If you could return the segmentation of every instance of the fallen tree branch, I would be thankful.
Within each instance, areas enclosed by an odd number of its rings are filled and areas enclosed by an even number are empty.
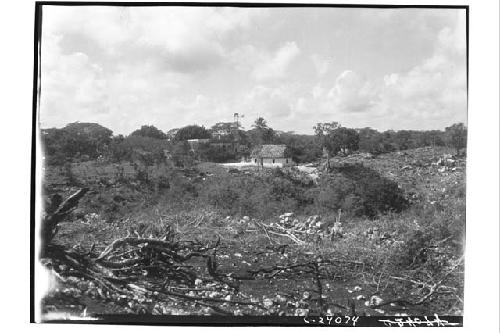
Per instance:
[[[458,266],[463,262],[464,256],[463,256],[457,260],[457,261],[439,281],[431,285],[429,284],[404,278],[396,277],[390,277],[393,279],[405,281],[413,283],[419,285],[428,289],[427,293],[416,301],[409,301],[405,299],[400,298],[392,300],[376,305],[372,306],[372,308],[376,308],[381,307],[387,305],[391,303],[399,303],[405,305],[420,305],[424,303],[433,295],[437,292],[440,287],[444,287],[446,288],[453,289],[453,288],[442,285],[442,282],[451,274],[455,271]]]
[[[284,237],[288,237],[289,238],[297,244],[300,245],[304,245],[306,242],[300,240],[293,235],[289,233],[284,234],[276,232],[269,230],[268,232],[272,234]]]
[[[70,195],[67,199],[61,203],[57,202],[61,199],[55,199],[61,197],[54,197],[52,204],[52,207],[49,207],[49,211],[52,213],[47,214],[42,220],[40,233],[41,232],[42,249],[41,253],[42,257],[47,247],[52,241],[58,230],[58,224],[66,218],[73,210],[77,205],[79,201],[89,190],[88,188],[83,188]]]

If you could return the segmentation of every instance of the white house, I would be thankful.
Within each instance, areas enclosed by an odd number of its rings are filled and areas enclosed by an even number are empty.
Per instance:
[[[253,151],[251,155],[252,162],[260,166],[265,167],[277,167],[290,166],[294,164],[287,148],[286,145],[263,145],[263,146]]]

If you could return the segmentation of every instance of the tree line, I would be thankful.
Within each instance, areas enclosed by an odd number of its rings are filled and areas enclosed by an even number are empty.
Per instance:
[[[344,127],[337,122],[319,123],[314,127],[314,135],[297,134],[292,132],[284,132],[273,129],[264,118],[259,117],[248,131],[236,127],[221,137],[213,137],[210,129],[196,125],[189,125],[180,129],[171,137],[153,125],[145,125],[126,136],[113,134],[112,130],[95,123],[71,123],[60,129],[54,128],[41,130],[41,140],[47,164],[63,164],[68,162],[103,159],[115,162],[124,161],[140,161],[149,165],[164,161],[167,155],[178,166],[189,166],[197,160],[219,162],[235,161],[244,156],[248,156],[253,149],[265,144],[285,144],[293,160],[298,163],[305,163],[317,160],[324,155],[328,158],[339,155],[348,155],[354,152],[365,152],[376,156],[380,154],[396,151],[428,146],[446,146],[455,148],[458,155],[466,146],[467,138],[467,127],[462,123],[454,124],[444,130],[434,130],[422,131],[412,130],[386,131],[380,132],[369,127],[357,129]],[[234,143],[244,149],[228,150],[221,145],[211,144],[201,144],[195,152],[188,143],[189,139],[210,139],[211,143],[222,142]]]

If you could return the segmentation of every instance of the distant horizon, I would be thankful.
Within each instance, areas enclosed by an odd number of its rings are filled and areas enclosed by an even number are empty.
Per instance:
[[[167,129],[163,129],[159,127],[154,124],[144,124],[140,125],[136,128],[132,129],[129,133],[120,133],[115,131],[112,127],[93,121],[77,121],[79,120],[67,123],[61,126],[43,127],[39,126],[40,130],[45,130],[53,128],[60,129],[64,128],[66,125],[74,123],[91,123],[100,125],[112,131],[114,136],[119,135],[127,136],[136,130],[140,129],[143,126],[153,126],[160,130],[165,134],[171,130],[177,129],[193,125],[206,127],[204,128],[209,129],[217,123],[215,122],[211,125],[207,126],[199,124],[188,124],[178,127],[174,127]],[[410,129],[406,128],[400,129],[390,129],[382,130],[372,127],[367,126],[363,127],[355,127],[345,126],[342,124],[339,125],[350,128],[355,129],[360,129],[369,127],[381,133],[387,131],[445,131],[445,127],[446,128],[456,123],[451,123],[440,129]],[[284,130],[272,126],[268,124],[274,131],[278,131],[286,133],[292,132],[293,134],[302,135],[314,135],[313,129],[311,129],[311,133],[306,133],[294,131]],[[249,128],[241,127],[240,129],[244,131],[252,130],[251,125]],[[467,127],[467,122],[461,122],[464,123]]]
[[[43,6],[41,46],[40,105],[40,123],[43,128],[61,127],[76,120],[99,123],[119,134],[129,133],[147,123],[163,130],[196,124],[208,127],[217,122],[231,121],[234,112],[244,115],[241,123],[247,130],[259,115],[266,119],[270,127],[299,134],[310,134],[317,122],[336,121],[349,128],[370,127],[379,130],[429,130],[446,127],[459,122],[467,123],[467,78],[466,11],[462,8],[319,8],[315,7],[293,8],[165,7],[71,6]]]

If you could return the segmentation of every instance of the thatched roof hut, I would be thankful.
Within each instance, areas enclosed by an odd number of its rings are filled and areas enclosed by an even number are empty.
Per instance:
[[[263,158],[275,158],[273,159],[281,158],[285,158],[289,157],[288,149],[287,149],[286,145],[264,145],[254,150],[251,155],[252,157]]]

